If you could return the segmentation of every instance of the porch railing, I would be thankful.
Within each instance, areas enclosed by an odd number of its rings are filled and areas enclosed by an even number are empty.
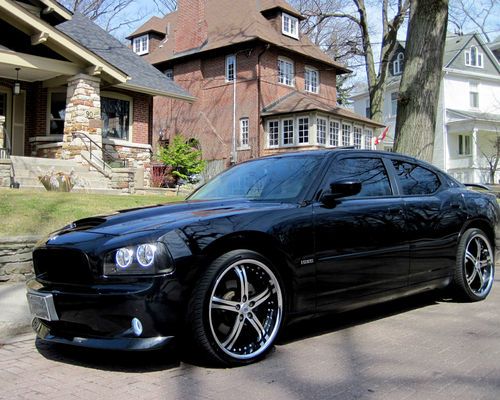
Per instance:
[[[82,139],[83,143],[84,143],[89,154],[90,161],[95,167],[99,169],[106,175],[112,172],[112,167],[106,162],[106,158],[109,160],[113,160],[113,163],[117,163],[119,167],[126,167],[126,160],[116,160],[110,152],[105,149],[88,135],[83,132],[75,132],[72,137]],[[100,152],[98,154],[102,154],[102,158],[94,152],[95,151]]]

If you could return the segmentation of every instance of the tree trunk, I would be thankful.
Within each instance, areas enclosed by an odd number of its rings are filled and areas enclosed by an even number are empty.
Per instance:
[[[410,0],[410,20],[407,35],[405,54],[405,67],[402,77],[399,94],[396,127],[395,151],[414,156],[427,161],[432,161],[438,101],[439,96],[448,13],[448,0]]]

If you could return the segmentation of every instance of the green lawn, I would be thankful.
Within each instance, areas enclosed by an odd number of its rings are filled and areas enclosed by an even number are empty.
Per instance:
[[[0,236],[35,235],[47,234],[61,227],[74,220],[95,215],[104,214],[117,210],[164,203],[182,200],[182,197],[172,197],[160,195],[105,195],[78,193],[63,193],[4,189],[0,189]]]

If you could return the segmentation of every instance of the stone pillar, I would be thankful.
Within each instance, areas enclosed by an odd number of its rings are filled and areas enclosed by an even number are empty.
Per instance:
[[[102,130],[101,111],[100,88],[100,78],[95,77],[83,74],[79,74],[68,79],[67,97],[64,130],[62,159],[80,158],[81,151],[89,151],[89,141],[74,137],[74,133],[81,132],[89,136],[91,139],[102,147]],[[102,152],[95,149],[91,151],[102,159]]]

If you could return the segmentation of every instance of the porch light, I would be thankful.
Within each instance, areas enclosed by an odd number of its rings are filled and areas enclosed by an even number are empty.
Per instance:
[[[20,68],[18,67],[16,68],[15,68],[17,75],[16,80],[14,84],[13,93],[14,95],[18,95],[20,94],[21,86],[19,80],[19,72]]]

